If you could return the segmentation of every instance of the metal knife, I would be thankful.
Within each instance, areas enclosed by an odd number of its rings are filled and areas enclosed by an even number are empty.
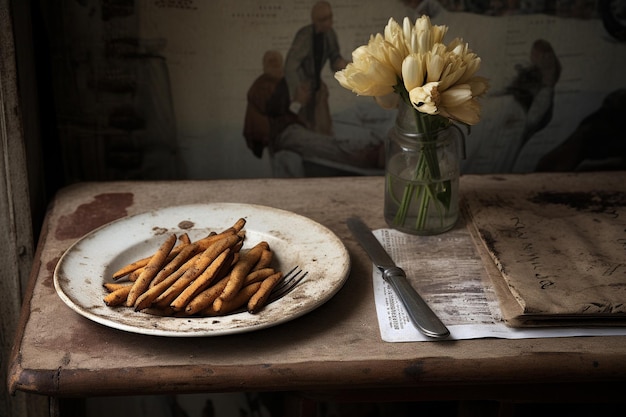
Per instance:
[[[404,305],[412,321],[418,330],[423,334],[429,337],[436,338],[445,338],[451,333],[412,286],[407,279],[404,270],[397,266],[366,224],[360,218],[352,217],[347,220],[347,224],[349,228],[365,250],[381,273],[384,280],[390,284]]]

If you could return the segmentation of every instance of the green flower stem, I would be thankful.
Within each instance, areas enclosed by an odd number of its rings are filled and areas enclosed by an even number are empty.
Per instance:
[[[440,178],[440,168],[437,153],[436,140],[432,136],[433,131],[442,126],[434,125],[433,120],[416,109],[412,109],[415,120],[417,131],[425,135],[425,143],[420,152],[418,163],[413,172],[412,180],[420,184],[410,183],[404,189],[397,213],[394,217],[394,224],[404,225],[412,204],[418,204],[415,225],[415,230],[424,230],[427,226],[428,216],[431,203],[432,201],[443,225],[445,209],[449,208],[450,201],[446,194],[449,189],[449,184],[441,193],[437,191],[438,184],[429,181]],[[402,93],[402,99],[408,99],[408,94],[406,98]]]

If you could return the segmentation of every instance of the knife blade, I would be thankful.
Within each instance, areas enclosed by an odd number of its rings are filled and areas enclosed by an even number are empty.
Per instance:
[[[348,227],[368,254],[375,265],[381,273],[384,280],[389,283],[405,307],[412,322],[421,333],[432,338],[446,338],[450,333],[448,329],[411,285],[406,276],[405,271],[398,267],[374,235],[368,226],[360,219],[356,217],[352,217],[347,220]]]

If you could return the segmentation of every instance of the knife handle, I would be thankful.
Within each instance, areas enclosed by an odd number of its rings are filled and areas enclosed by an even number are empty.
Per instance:
[[[412,321],[422,333],[430,337],[437,338],[442,338],[447,337],[450,333],[447,328],[430,308],[427,304],[411,285],[407,279],[403,269],[397,268],[388,268],[382,277],[393,287],[403,303]]]

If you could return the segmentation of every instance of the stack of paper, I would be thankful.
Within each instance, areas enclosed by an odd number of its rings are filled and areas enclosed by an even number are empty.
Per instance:
[[[537,326],[570,324],[585,325],[626,325],[626,177],[625,173],[607,172],[578,174],[533,174],[514,176],[465,176],[462,181],[463,206],[471,231],[499,298],[504,317],[511,326]]]

